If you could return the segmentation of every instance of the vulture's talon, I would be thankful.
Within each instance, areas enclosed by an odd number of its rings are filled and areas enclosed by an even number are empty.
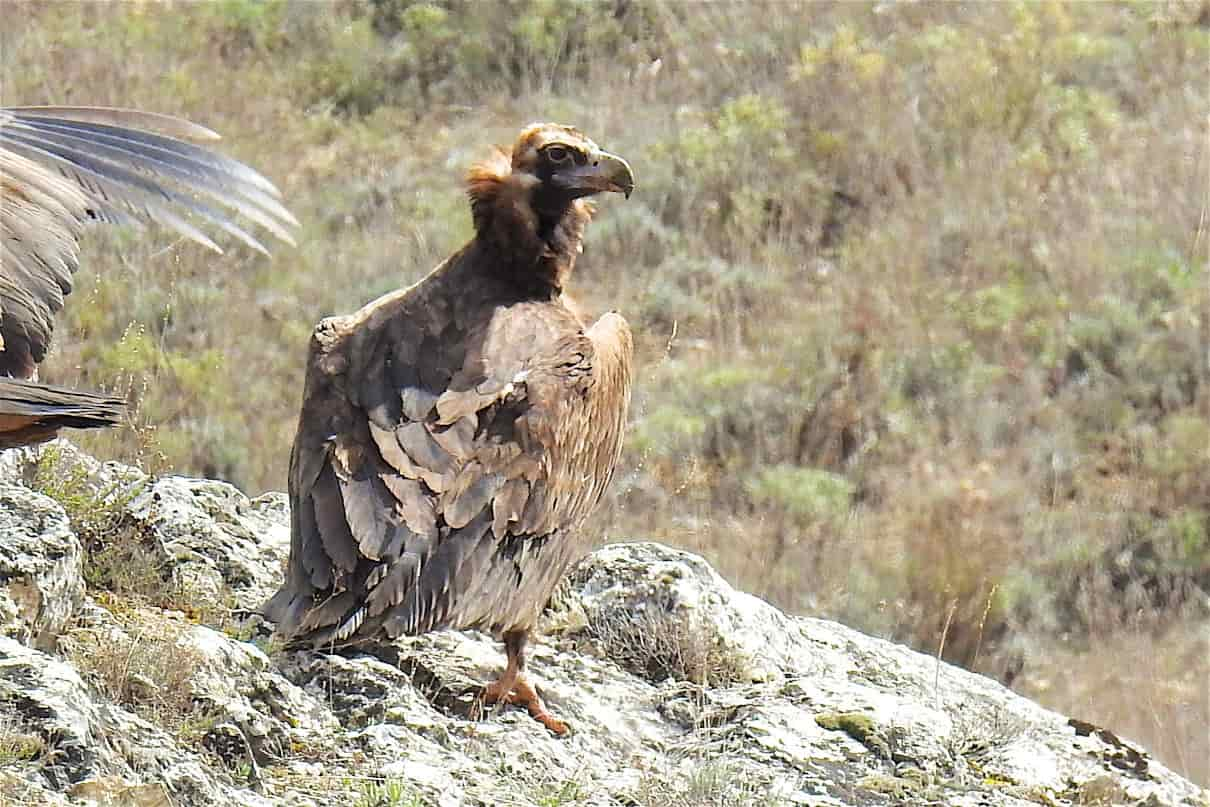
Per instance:
[[[530,713],[533,718],[542,724],[553,734],[558,737],[564,737],[569,735],[570,731],[569,726],[564,722],[547,712],[539,705],[536,711],[532,704],[530,708]]]
[[[499,703],[525,707],[532,718],[541,723],[556,736],[563,736],[569,733],[569,726],[549,712],[536,689],[525,677],[519,675],[511,682],[507,681],[507,675],[483,688],[481,697],[484,705],[493,705]],[[506,693],[502,687],[511,686]]]
[[[514,703],[512,691],[504,691],[501,681],[496,681],[483,688],[480,697],[482,703],[486,706],[491,706],[499,703],[510,704]]]

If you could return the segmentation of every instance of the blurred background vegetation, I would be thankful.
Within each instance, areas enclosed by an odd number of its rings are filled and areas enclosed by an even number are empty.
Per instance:
[[[233,244],[221,258],[192,245],[113,234],[91,238],[45,380],[119,392],[132,402],[131,422],[110,434],[75,436],[90,452],[152,469],[228,479],[251,493],[283,487],[312,324],[419,278],[472,233],[460,178],[469,163],[534,119],[573,123],[633,163],[640,186],[631,201],[605,199],[576,276],[577,295],[591,310],[621,309],[639,334],[639,378],[623,469],[595,529],[606,539],[651,538],[704,553],[730,580],[794,613],[831,617],[997,677],[1035,699],[1140,740],[1175,770],[1210,783],[1210,233],[1210,3],[682,3],[665,0],[370,0],[104,4],[7,1],[1,38],[0,103],[109,103],[179,114],[225,133],[225,149],[276,180],[303,226],[299,247],[264,259]]]

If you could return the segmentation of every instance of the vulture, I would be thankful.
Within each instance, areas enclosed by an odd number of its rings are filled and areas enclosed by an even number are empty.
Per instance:
[[[248,166],[183,140],[217,140],[219,136],[207,128],[170,116],[118,108],[47,106],[0,108],[0,449],[51,439],[61,427],[83,428],[111,425],[121,416],[123,402],[106,396],[34,383],[36,367],[48,351],[55,315],[62,307],[78,265],[79,238],[89,223],[156,224],[218,252],[222,251],[202,227],[221,230],[263,254],[267,249],[243,227],[232,222],[230,212],[238,213],[287,243],[294,244],[288,228],[298,226],[273,184]]]
[[[351,647],[442,629],[476,629],[502,638],[508,660],[502,675],[482,691],[482,702],[520,705],[555,734],[565,734],[567,725],[549,713],[523,671],[532,627],[562,575],[592,548],[579,528],[601,500],[619,457],[632,377],[632,339],[626,320],[612,312],[587,325],[566,290],[593,208],[587,197],[603,192],[631,193],[634,183],[630,166],[570,126],[537,123],[522,130],[511,150],[500,148],[469,171],[467,187],[475,233],[469,242],[414,285],[382,296],[351,315],[322,320],[310,340],[302,407],[289,470],[292,540],[285,583],[262,609],[289,646]]]

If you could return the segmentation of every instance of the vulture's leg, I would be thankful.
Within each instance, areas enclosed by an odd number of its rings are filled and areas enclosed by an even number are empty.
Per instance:
[[[567,725],[548,712],[539,695],[524,675],[524,649],[529,637],[527,631],[512,631],[503,635],[507,658],[507,666],[498,680],[488,685],[483,692],[483,699],[486,704],[503,703],[525,706],[532,717],[540,722],[553,733],[560,736],[566,734],[568,730]]]

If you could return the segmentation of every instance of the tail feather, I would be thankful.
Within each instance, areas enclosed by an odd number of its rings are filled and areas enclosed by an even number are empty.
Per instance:
[[[60,428],[96,428],[114,425],[120,421],[125,405],[122,400],[98,394],[11,379],[0,379],[0,448],[10,448],[42,442],[54,438]]]

